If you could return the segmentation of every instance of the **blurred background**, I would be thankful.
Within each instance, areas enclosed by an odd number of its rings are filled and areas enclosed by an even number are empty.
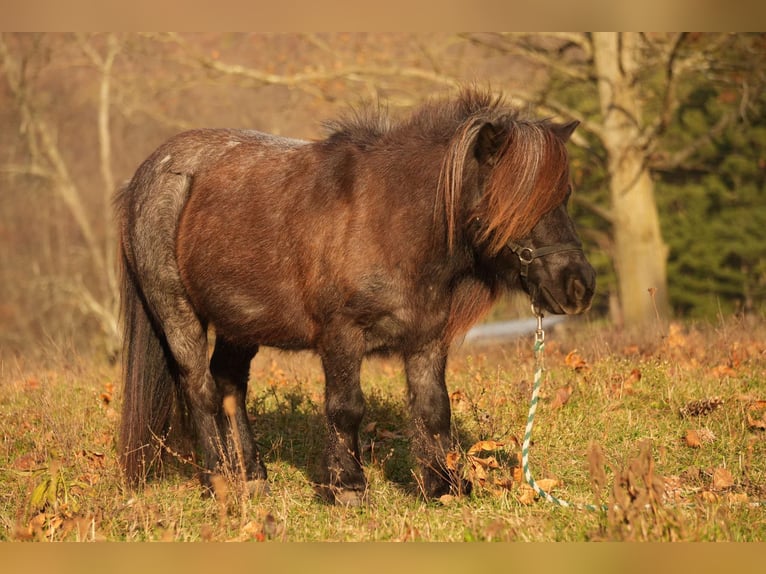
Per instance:
[[[451,34],[443,33],[202,34],[124,34],[0,34],[0,354],[33,354],[53,345],[113,355],[119,339],[116,264],[117,244],[111,206],[112,194],[159,144],[176,132],[195,127],[243,127],[299,138],[322,138],[322,122],[370,101],[399,117],[427,98],[449,94],[467,83],[488,86],[531,115],[581,121],[570,148],[575,193],[569,205],[600,280],[591,319],[639,330],[663,318],[712,320],[734,314],[763,317],[766,288],[766,38],[764,34],[654,33]],[[518,306],[507,302],[493,312],[492,319],[512,318]]]

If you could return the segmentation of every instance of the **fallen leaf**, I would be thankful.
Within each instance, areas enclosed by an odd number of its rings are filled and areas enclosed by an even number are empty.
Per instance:
[[[11,463],[11,468],[20,471],[31,471],[36,469],[39,467],[35,457],[31,454],[26,454],[18,457]]]
[[[711,375],[721,378],[728,376],[732,376],[736,374],[736,372],[731,366],[724,364],[715,367],[710,371]]]
[[[537,491],[532,488],[529,484],[524,483],[520,485],[518,499],[520,503],[527,505],[532,504],[538,496]],[[550,493],[555,487],[559,485],[559,481],[555,479],[541,479],[536,481],[537,486],[545,492]]]
[[[697,431],[690,429],[686,431],[685,438],[684,436],[686,445],[692,448],[701,448],[702,442]]]
[[[672,323],[669,327],[669,333],[667,337],[667,344],[672,348],[682,348],[686,346],[687,342],[687,337],[683,334],[681,325],[677,323]]]
[[[370,434],[374,432],[378,423],[376,422],[370,422],[361,430],[365,433],[366,433]]]
[[[523,470],[521,466],[517,466],[513,468],[512,475],[513,480],[518,483],[522,483],[524,479],[523,474]]]
[[[555,479],[541,479],[536,481],[537,485],[544,491],[549,492],[559,485],[559,481]]]
[[[763,430],[766,429],[766,400],[757,400],[748,407],[746,415],[748,424],[750,428]]]
[[[707,429],[688,429],[684,437],[686,445],[692,448],[700,448],[703,444],[711,442],[715,440],[715,434],[711,431]]]
[[[723,490],[734,485],[734,480],[730,471],[726,468],[718,467],[713,471],[712,486],[713,490]]]
[[[24,385],[26,390],[35,390],[39,389],[40,385],[39,379],[33,376],[32,376],[28,378],[27,378]]]
[[[448,469],[453,471],[457,470],[460,456],[458,452],[454,451],[446,452],[445,461],[446,465]]]
[[[493,484],[501,489],[507,490],[511,490],[513,485],[516,481],[510,477],[505,477],[499,478],[494,479]]]
[[[470,447],[467,454],[470,456],[482,451],[492,452],[505,445],[501,442],[492,440],[483,440],[476,443]]]
[[[586,361],[578,354],[576,350],[573,350],[566,355],[565,360],[565,364],[569,367],[578,372],[582,371],[586,371],[590,370],[590,368]]]
[[[749,500],[747,493],[732,493],[727,493],[727,502],[730,504],[746,504]]]
[[[519,495],[518,493],[517,499],[521,504],[525,505],[529,505],[533,504],[538,494],[527,484],[522,484],[519,490]]]
[[[458,412],[463,412],[469,409],[470,405],[463,392],[459,390],[457,390],[450,394],[450,399],[453,411]]]
[[[636,368],[634,368],[623,384],[622,389],[625,394],[633,394],[634,390],[634,385],[641,380],[642,374],[640,370]]]
[[[448,494],[444,495],[440,496],[438,500],[442,505],[446,506],[454,502],[456,496]]]
[[[706,490],[701,492],[701,497],[703,501],[710,503],[714,503],[718,502],[718,497],[715,493]]]
[[[496,469],[501,467],[494,456],[492,456],[485,458],[481,458],[474,456],[469,456],[469,460],[473,465],[477,465],[485,469]]]
[[[568,402],[573,392],[573,388],[571,385],[567,385],[556,389],[552,403],[551,401],[550,408],[553,410],[560,408]]]

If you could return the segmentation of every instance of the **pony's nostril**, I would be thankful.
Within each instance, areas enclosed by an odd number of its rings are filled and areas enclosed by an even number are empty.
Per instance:
[[[567,292],[570,302],[571,302],[584,310],[589,307],[594,294],[594,282],[588,280],[588,277],[573,277],[569,282]]]
[[[587,288],[580,279],[575,278],[570,281],[569,292],[572,299],[578,301],[582,300],[586,296]]]

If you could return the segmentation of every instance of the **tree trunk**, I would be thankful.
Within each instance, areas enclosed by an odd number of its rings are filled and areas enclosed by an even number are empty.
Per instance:
[[[594,56],[597,74],[601,109],[603,117],[603,141],[608,155],[615,255],[622,319],[627,327],[646,327],[657,322],[657,313],[664,319],[669,309],[667,290],[667,249],[661,234],[652,178],[647,167],[645,150],[640,142],[642,129],[641,105],[636,74],[641,64],[636,35],[628,33],[594,33],[593,38]]]

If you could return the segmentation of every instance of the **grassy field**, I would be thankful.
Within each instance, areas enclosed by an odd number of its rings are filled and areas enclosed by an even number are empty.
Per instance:
[[[398,361],[377,359],[366,362],[362,378],[368,406],[363,426],[364,464],[369,480],[369,504],[360,508],[331,507],[315,497],[312,482],[323,444],[322,379],[318,362],[310,355],[264,351],[253,361],[249,405],[270,473],[270,495],[253,498],[245,494],[236,476],[222,481],[215,498],[202,497],[191,464],[171,460],[164,479],[150,482],[140,494],[125,490],[116,462],[114,440],[120,407],[119,366],[78,358],[51,357],[32,365],[19,358],[0,363],[0,540],[67,541],[113,540],[118,541],[379,541],[747,541],[766,540],[766,434],[766,321],[731,319],[712,326],[671,325],[664,335],[645,335],[639,340],[587,323],[568,323],[547,333],[545,356],[546,369],[531,451],[531,472],[557,496],[573,503],[607,505],[605,512],[560,508],[539,499],[522,483],[519,457],[535,363],[528,337],[502,346],[458,348],[452,357],[448,373],[458,457],[475,490],[470,497],[423,501],[408,448],[404,379]]]

